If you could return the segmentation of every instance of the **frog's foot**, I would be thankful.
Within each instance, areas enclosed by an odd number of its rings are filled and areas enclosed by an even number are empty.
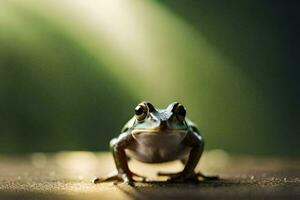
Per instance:
[[[100,183],[112,181],[114,181],[114,184],[118,184],[120,182],[125,183],[131,186],[134,186],[134,179],[133,181],[131,174],[130,176],[124,173],[119,173],[115,171],[110,174],[104,177],[99,178],[95,178],[93,181],[93,183],[97,184]]]
[[[201,172],[189,174],[185,174],[181,172],[174,173],[170,173],[160,172],[156,175],[161,176],[169,176],[168,182],[189,182],[198,183],[200,182],[199,179],[200,178],[204,180],[217,180],[220,178],[217,176],[206,176],[201,173]]]

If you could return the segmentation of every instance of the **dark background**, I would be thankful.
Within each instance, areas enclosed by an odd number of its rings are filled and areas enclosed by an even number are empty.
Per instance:
[[[0,1],[0,153],[18,153],[69,150],[108,150],[109,139],[116,136],[126,121],[132,116],[135,105],[143,100],[148,100],[158,107],[164,107],[174,101],[179,101],[187,107],[189,117],[198,124],[207,144],[207,149],[216,148],[239,154],[246,153],[252,154],[299,155],[299,123],[300,119],[299,110],[300,93],[298,44],[299,30],[299,3],[295,1],[194,1],[190,0],[150,1],[140,1],[133,0],[126,2],[97,3],[90,1],[84,3],[61,1],[41,2],[29,1],[25,4],[18,1]]]

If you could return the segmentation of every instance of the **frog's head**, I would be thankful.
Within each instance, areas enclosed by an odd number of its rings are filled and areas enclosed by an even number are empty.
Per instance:
[[[147,102],[142,102],[136,106],[135,111],[135,120],[131,128],[132,134],[136,136],[139,135],[169,135],[178,134],[183,136],[187,134],[188,128],[186,121],[185,122],[186,111],[185,107],[181,104],[177,102],[171,103],[167,108],[163,109],[156,109],[151,103]]]

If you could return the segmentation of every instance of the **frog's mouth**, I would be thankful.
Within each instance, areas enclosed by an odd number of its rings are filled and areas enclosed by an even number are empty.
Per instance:
[[[160,136],[164,135],[165,136],[176,135],[180,135],[185,136],[187,134],[187,130],[179,129],[162,129],[158,128],[156,129],[136,129],[131,132],[134,137],[136,136],[143,135],[151,135],[156,136],[160,135]]]
[[[133,138],[139,142],[137,143],[141,143],[145,145],[154,146],[162,146],[169,145],[173,146],[179,144],[183,139],[186,135],[188,131],[187,130],[175,129],[136,129],[131,131]]]

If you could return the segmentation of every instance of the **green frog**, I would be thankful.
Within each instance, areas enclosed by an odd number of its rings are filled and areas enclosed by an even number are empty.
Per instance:
[[[145,163],[159,163],[177,160],[180,160],[184,165],[183,170],[177,173],[165,173],[159,172],[158,175],[169,177],[168,181],[173,182],[184,182],[189,181],[198,182],[200,176],[204,179],[216,179],[219,177],[212,177],[204,176],[201,172],[196,173],[194,170],[202,154],[204,146],[203,138],[194,123],[186,117],[186,110],[184,106],[177,102],[172,103],[165,109],[157,109],[150,103],[145,101],[138,104],[135,109],[135,115],[126,124],[118,137],[111,140],[110,144],[117,171],[105,177],[95,179],[93,183],[99,183],[107,181],[115,180],[119,182],[123,182],[133,186],[134,184],[134,177],[140,177],[144,182],[146,178],[136,174],[131,171],[128,166],[128,161],[132,158]]]

